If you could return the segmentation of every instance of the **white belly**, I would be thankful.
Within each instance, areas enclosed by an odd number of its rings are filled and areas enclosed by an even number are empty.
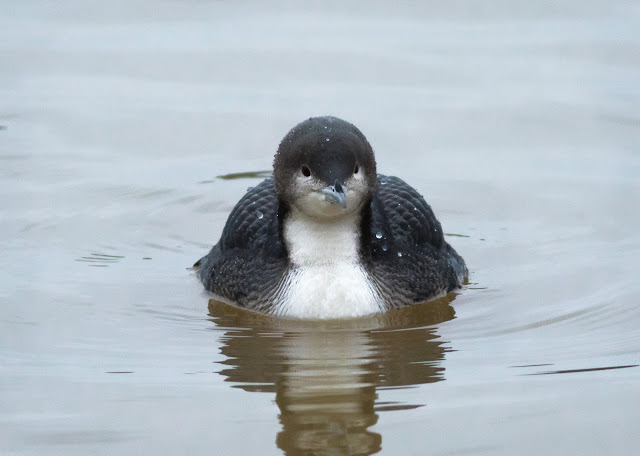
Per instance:
[[[356,317],[378,312],[382,310],[379,298],[366,273],[359,265],[344,263],[327,265],[304,266],[291,271],[281,297],[281,304],[277,312],[279,315],[300,318],[312,318],[323,319]]]
[[[282,316],[302,318],[317,318],[321,319],[355,317],[383,311],[383,305],[358,257],[358,239],[359,219],[355,217],[345,218],[338,221],[324,222],[309,218],[294,210],[285,223],[283,235],[288,248],[292,267],[279,297],[276,313]]]

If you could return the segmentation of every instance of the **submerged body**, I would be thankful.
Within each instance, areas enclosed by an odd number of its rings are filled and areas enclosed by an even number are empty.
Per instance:
[[[274,178],[268,178],[245,194],[230,215],[219,242],[198,263],[200,277],[205,287],[219,298],[250,309],[282,316],[304,318],[331,318],[354,317],[423,302],[457,288],[467,276],[467,270],[463,260],[444,239],[441,227],[428,204],[415,190],[399,178],[377,175],[372,150],[364,137],[353,125],[333,117],[311,118],[294,128],[281,143],[274,165]]]

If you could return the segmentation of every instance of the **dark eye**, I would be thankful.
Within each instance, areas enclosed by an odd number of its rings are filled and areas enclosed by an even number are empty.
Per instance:
[[[358,164],[356,164],[354,170],[354,174],[357,174],[359,172],[359,168]]]
[[[309,168],[305,165],[304,164],[301,168],[301,170],[302,174],[306,177],[309,177],[311,174],[311,172]]]

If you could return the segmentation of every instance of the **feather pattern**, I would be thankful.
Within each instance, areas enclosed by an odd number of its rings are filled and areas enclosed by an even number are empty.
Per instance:
[[[299,283],[300,267],[291,261],[283,228],[289,211],[278,199],[272,177],[268,178],[246,193],[231,212],[219,242],[197,264],[204,287],[220,298],[254,310],[294,316],[330,317],[335,316],[353,316],[422,302],[455,289],[467,277],[467,270],[463,260],[444,239],[441,226],[430,207],[418,192],[399,178],[379,175],[371,202],[364,207],[355,227],[360,236],[355,238],[357,255],[352,269],[348,269],[348,264],[333,265],[333,270],[346,270],[340,277],[349,277],[342,285],[358,290],[354,296],[361,296],[368,289],[375,304],[356,307],[354,312],[336,315],[336,308],[303,314],[290,309],[292,297],[301,300],[300,293],[291,291]],[[332,299],[348,296],[333,292]],[[321,269],[319,277],[327,271]]]

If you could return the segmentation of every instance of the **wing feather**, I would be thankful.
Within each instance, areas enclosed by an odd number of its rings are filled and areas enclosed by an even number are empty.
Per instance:
[[[219,241],[208,254],[197,263],[200,277],[206,289],[222,297],[229,299],[242,306],[249,306],[257,310],[266,311],[273,304],[271,299],[278,288],[273,285],[281,283],[287,262],[285,249],[279,235],[278,218],[279,205],[272,178],[268,178],[247,192],[236,205],[229,216]]]

